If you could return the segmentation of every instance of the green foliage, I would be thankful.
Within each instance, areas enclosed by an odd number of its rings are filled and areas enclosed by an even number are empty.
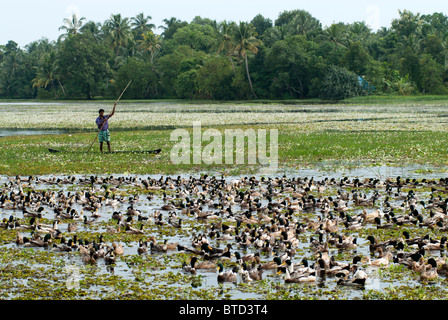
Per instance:
[[[438,36],[434,34],[432,34],[421,40],[421,49],[424,53],[429,54],[433,57],[433,58],[438,64],[443,65],[445,64],[445,57],[446,53],[445,52],[444,41]]]
[[[367,67],[364,73],[365,77],[365,79],[370,85],[374,87],[377,92],[383,92],[387,91],[386,84],[386,75],[387,63],[383,62],[384,63],[374,60],[372,60],[367,66]]]
[[[313,76],[313,68],[312,57],[313,43],[307,41],[305,36],[295,36],[285,40],[276,42],[270,50],[265,59],[266,69],[270,72],[272,81],[270,88],[271,97],[288,97],[302,98],[306,96],[309,90],[310,80]]]
[[[237,100],[247,100],[251,99],[252,93],[251,94],[251,89],[247,80],[247,77],[244,65],[239,65],[236,70],[236,74],[233,79],[232,82],[232,87]]]
[[[82,97],[89,99],[96,95],[100,95],[101,91],[108,84],[107,81],[110,74],[110,69],[108,64],[108,60],[111,56],[111,51],[103,44],[99,44],[93,41],[89,35],[84,35],[78,34],[67,39],[61,46],[59,54],[59,67],[61,71],[62,80],[65,84],[67,93],[72,97]]]
[[[399,70],[401,75],[409,75],[410,80],[420,85],[420,69],[419,56],[412,48],[408,47],[404,50],[404,52],[400,60],[400,65]]]
[[[428,92],[439,94],[443,94],[447,92],[446,91],[443,84],[443,66],[438,63],[431,55],[425,53],[420,59],[420,71],[421,91],[425,93]]]
[[[423,23],[423,19],[419,13],[415,14],[407,10],[402,10],[404,11],[399,10],[400,18],[392,20],[392,27],[397,33],[399,37],[410,38],[414,34],[421,32],[421,28]]]
[[[60,83],[60,75],[55,50],[43,55],[41,65],[37,69],[36,77],[32,80],[33,84],[33,87],[36,87],[40,89],[46,89],[50,86],[54,94],[54,98],[59,98],[55,88],[55,82]],[[42,99],[43,94],[42,90],[38,90],[38,99]]]
[[[340,63],[344,56],[346,52],[346,50],[344,47],[337,44],[333,42],[327,41],[323,41],[317,45],[316,51],[315,53],[316,55],[324,58],[327,65],[340,65]]]
[[[105,22],[104,27],[104,31],[107,35],[106,40],[109,44],[110,48],[113,49],[117,57],[120,53],[120,48],[124,47],[130,41],[132,33],[131,32],[131,28],[129,18],[122,18],[120,13],[115,15],[111,15],[110,19]]]
[[[359,75],[364,75],[369,64],[370,57],[366,51],[363,47],[360,41],[357,41],[350,44],[348,49],[345,53],[342,59],[343,65],[349,70]]]
[[[357,96],[362,94],[362,89],[359,83],[359,78],[355,73],[351,72],[346,69],[342,67],[333,66],[328,69],[326,76],[323,81],[320,96],[322,99],[331,100],[341,100]]]
[[[163,21],[165,24],[165,26],[159,26],[164,30],[163,35],[164,39],[168,40],[171,39],[178,29],[188,25],[188,23],[184,21],[182,21],[174,17],[173,17],[169,19],[164,19]]]
[[[42,88],[39,88],[37,92],[37,98],[40,100],[49,100],[54,98],[54,95],[50,92]]]
[[[36,90],[33,90],[31,81],[34,77],[33,66],[33,56],[28,54],[17,46],[19,45],[13,41],[9,41],[5,46],[1,65],[0,66],[0,92],[2,92],[5,97],[12,98],[33,98]]]
[[[173,36],[173,41],[176,46],[183,45],[188,45],[193,49],[197,51],[202,51],[208,53],[213,45],[215,34],[214,29],[209,25],[201,25],[193,23],[178,29]]]
[[[232,89],[232,80],[234,76],[230,60],[224,57],[220,57],[218,56],[207,60],[202,67],[198,71],[197,75],[198,89],[201,97],[217,100],[230,100],[234,98],[234,93]]]
[[[181,98],[193,99],[197,91],[197,82],[196,80],[198,71],[195,69],[191,69],[189,70],[184,72],[180,74],[177,78],[175,83],[176,87],[176,91],[177,95]]]
[[[202,52],[197,52],[187,45],[177,46],[177,50],[170,54],[165,55],[159,58],[157,63],[158,67],[158,71],[160,74],[160,82],[163,83],[162,94],[166,97],[177,97],[176,80],[180,74],[189,70],[199,64],[201,64],[206,55]]]
[[[294,10],[290,11],[285,11],[281,13],[278,18],[275,22],[275,26],[280,27],[284,27],[290,35],[309,35],[314,36],[318,34],[321,30],[322,26],[319,20],[314,17],[308,12],[304,10]]]
[[[407,74],[407,75],[403,77],[399,76],[398,77],[397,81],[393,84],[397,92],[403,95],[409,95],[415,92],[415,84],[410,79],[409,74]]]
[[[147,34],[148,32],[152,32],[152,29],[156,26],[149,21],[153,18],[150,16],[146,16],[143,12],[141,13],[140,13],[136,16],[132,18],[131,19],[132,32],[134,36],[137,40],[141,40],[143,34]]]
[[[366,79],[375,89],[375,94],[445,94],[448,78],[448,16],[442,13],[420,15],[403,9],[389,27],[373,32],[365,22],[356,21],[352,23],[335,22],[325,27],[306,10],[282,11],[274,21],[258,13],[250,22],[217,21],[197,16],[189,22],[172,17],[163,21],[163,25],[157,26],[151,23],[152,17],[139,12],[135,17],[125,17],[120,14],[113,14],[104,22],[87,21],[85,17],[74,16],[63,20],[58,41],[52,43],[46,39],[35,41],[21,48],[13,41],[0,46],[0,98],[36,98],[52,96],[57,99],[91,99],[97,97],[114,97],[127,79],[135,79],[133,86],[127,95],[133,98],[174,98],[241,99],[263,98],[267,99],[314,98],[322,96],[324,83],[329,81],[326,70],[331,66],[342,67]]]
[[[253,18],[251,22],[251,23],[255,28],[255,29],[259,36],[262,36],[265,32],[267,30],[273,26],[273,23],[271,19],[263,17],[261,14],[259,14]]]
[[[143,97],[147,99],[151,98],[156,93],[151,90],[154,88],[156,81],[156,76],[152,69],[151,63],[132,58],[127,63],[120,67],[116,74],[114,86],[115,90],[115,95],[119,95],[123,89],[132,79],[133,85],[129,87],[124,96],[125,99],[137,99]]]

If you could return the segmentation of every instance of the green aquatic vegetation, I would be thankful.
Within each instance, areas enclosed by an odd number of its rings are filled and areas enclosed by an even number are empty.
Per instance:
[[[16,233],[12,230],[0,230],[0,242],[2,249],[0,253],[0,293],[7,299],[110,299],[232,299],[236,298],[279,299],[441,299],[447,294],[446,279],[442,277],[433,283],[421,283],[417,274],[398,264],[392,264],[369,273],[369,277],[380,282],[384,289],[355,290],[336,286],[335,279],[329,278],[324,283],[284,285],[282,277],[266,271],[262,281],[220,286],[215,283],[216,273],[199,271],[195,276],[181,271],[182,262],[190,260],[191,254],[175,251],[164,254],[128,254],[118,257],[113,271],[100,262],[93,266],[82,264],[79,252],[57,253],[50,250],[14,247]],[[347,168],[363,167],[372,176],[382,176],[379,164],[403,165],[428,162],[428,169],[422,169],[421,173],[427,174],[444,171],[436,165],[446,165],[443,150],[447,130],[433,117],[423,117],[420,124],[415,116],[416,107],[411,108],[411,115],[402,115],[400,111],[386,110],[387,120],[357,121],[354,112],[360,112],[363,118],[378,118],[381,107],[352,109],[345,106],[336,106],[338,117],[327,117],[325,108],[306,117],[297,117],[292,124],[277,124],[278,119],[267,109],[255,108],[259,113],[263,113],[266,125],[247,125],[240,128],[279,128],[280,162],[285,168],[319,168],[342,176]],[[199,171],[208,170],[225,174],[257,171],[255,167],[239,168],[208,166],[173,166],[166,153],[159,157],[136,155],[100,155],[94,152],[88,155],[75,151],[82,150],[91,133],[72,133],[71,135],[36,137],[11,137],[2,139],[1,152],[5,153],[6,160],[0,164],[0,171],[9,175],[73,173],[97,174],[122,173],[162,174],[171,173],[175,176],[182,173],[194,175]],[[98,240],[101,234],[105,243],[120,242],[128,249],[136,250],[139,240],[154,236],[159,243],[165,239],[182,242],[191,239],[192,232],[198,233],[208,231],[208,222],[200,222],[190,216],[184,223],[184,228],[177,229],[167,225],[159,226],[144,221],[144,235],[134,235],[123,232],[112,234],[105,231],[108,226],[116,227],[116,221],[105,219],[87,227],[80,222],[76,233],[81,239]],[[405,228],[413,236],[427,235],[439,240],[446,232],[410,225],[403,228],[377,229],[374,224],[368,224],[364,229],[342,232],[357,237],[363,244],[356,253],[365,256],[369,254],[367,236],[373,235],[381,241],[391,238],[400,239]],[[149,145],[164,146],[165,150],[170,150],[169,130],[154,130],[141,131],[117,131],[114,136],[116,148],[138,148]],[[133,195],[162,197],[163,193],[175,197],[175,193],[169,190],[145,190],[120,184],[110,195],[127,197]],[[78,289],[67,289],[65,266],[78,267],[80,276]],[[297,235],[301,243],[294,258],[311,257],[309,253],[309,233]],[[354,252],[330,248],[330,254],[340,261],[350,261]],[[60,183],[44,190],[87,191],[90,186],[69,186]],[[294,218],[300,220],[306,217],[316,222],[319,215],[315,213],[294,213]],[[338,188],[328,188],[323,192],[310,192],[316,197],[334,195]],[[57,146],[69,153],[54,155],[48,154],[47,146]],[[96,185],[95,194],[106,196],[106,191],[113,185]],[[429,199],[430,188],[418,187],[419,196]],[[362,208],[351,207],[348,214],[355,215],[362,212]],[[272,261],[273,255],[261,254],[262,262]],[[223,260],[225,269],[233,267],[236,262]],[[42,218],[39,222],[51,224],[52,218]],[[410,213],[406,210],[396,210],[396,215]],[[20,223],[29,224],[29,218],[20,218]],[[282,201],[284,196],[276,196],[273,201]],[[131,225],[138,228],[141,222],[133,221]],[[67,240],[74,235],[62,232]],[[433,194],[445,198],[446,194],[440,192]],[[405,246],[405,253],[416,249]],[[153,210],[146,210],[143,215],[150,215]],[[237,121],[233,114],[229,121]],[[154,200],[150,205],[160,205]],[[213,106],[208,109],[214,115]],[[25,186],[25,191],[33,189]],[[350,193],[353,188],[345,188]],[[371,192],[361,188],[361,192]],[[409,191],[405,187],[401,193]],[[426,210],[423,217],[428,217]]]
[[[1,244],[5,244],[10,243],[14,241],[16,237],[16,232],[15,232],[12,230],[6,230],[1,232],[0,233],[0,242]]]
[[[261,114],[266,120],[257,124],[250,124],[242,120],[241,113],[229,113],[233,118],[218,122],[213,107],[207,107],[202,118],[204,129],[217,123],[221,126],[228,122],[231,128],[237,124],[232,122],[238,120],[238,128],[279,128],[279,159],[281,166],[290,167],[308,164],[314,165],[320,162],[342,161],[342,166],[349,167],[383,163],[392,165],[419,164],[441,166],[445,165],[444,150],[444,143],[447,133],[440,119],[429,113],[425,119],[415,107],[398,109],[381,106],[350,106],[338,105],[330,107],[338,111],[328,116],[324,110],[320,113],[309,113],[300,117],[282,114],[297,122],[293,125],[285,124],[279,116],[279,108],[267,113],[265,107],[249,106],[251,119]],[[132,154],[101,155],[95,150],[88,154],[83,151],[88,148],[85,141],[90,140],[91,133],[72,133],[68,135],[15,137],[2,138],[1,150],[5,160],[0,167],[0,173],[9,174],[85,173],[166,173],[193,172],[218,169],[235,174],[243,172],[252,173],[257,172],[260,166],[205,166],[187,165],[173,166],[170,161],[168,152],[164,152],[159,156]],[[154,130],[114,131],[114,149],[130,148],[136,150],[150,146],[162,147],[166,151],[170,150],[174,143],[169,140],[169,130]],[[374,114],[380,112],[384,115],[385,121],[372,122],[358,121],[361,114]],[[48,154],[48,147],[58,148],[66,153]],[[172,116],[158,119],[168,125],[173,121]],[[36,127],[45,125],[44,117],[35,123]],[[46,111],[44,106],[37,110],[37,118]],[[19,116],[8,120],[23,124]],[[141,113],[127,114],[140,118]],[[120,121],[114,125],[120,130]],[[187,118],[191,115],[183,109]],[[325,131],[321,124],[325,120]],[[72,121],[80,121],[78,116]],[[441,112],[434,108],[434,113]],[[61,130],[66,125],[61,123]],[[410,124],[409,119],[416,122]],[[182,116],[178,119],[183,123]],[[290,106],[282,108],[295,108]],[[313,106],[306,109],[317,108]]]

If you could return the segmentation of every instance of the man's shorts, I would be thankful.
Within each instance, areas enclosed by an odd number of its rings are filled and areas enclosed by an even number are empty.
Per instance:
[[[100,131],[99,136],[99,141],[100,143],[105,142],[110,142],[110,134],[109,130],[105,131]]]

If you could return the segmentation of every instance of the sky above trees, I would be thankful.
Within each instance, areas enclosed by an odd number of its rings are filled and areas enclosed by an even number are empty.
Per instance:
[[[286,10],[304,9],[320,20],[323,26],[327,26],[335,22],[351,23],[357,21],[364,21],[374,30],[381,27],[390,27],[391,21],[399,16],[398,10],[406,9],[416,13],[427,14],[438,12],[448,13],[448,2],[444,0],[432,0],[424,2],[417,0],[374,0],[370,1],[350,0],[331,1],[327,0],[306,1],[300,0],[221,0],[217,1],[203,0],[165,0],[161,1],[145,0],[45,0],[39,1],[25,0],[17,0],[3,2],[0,14],[0,44],[6,44],[9,40],[13,40],[23,47],[31,42],[45,37],[52,41],[57,39],[63,33],[58,30],[64,18],[69,18],[74,12],[86,19],[101,22],[106,20],[113,14],[120,13],[124,16],[134,16],[142,12],[152,17],[152,23],[158,26],[163,25],[163,20],[174,16],[180,20],[191,21],[196,15],[216,20],[251,21],[258,13],[274,21],[280,13]],[[162,33],[162,28],[154,31]]]

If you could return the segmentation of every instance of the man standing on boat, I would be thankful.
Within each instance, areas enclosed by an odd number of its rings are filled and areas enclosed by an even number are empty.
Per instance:
[[[103,152],[103,145],[105,141],[107,144],[109,153],[111,153],[110,137],[109,126],[108,120],[115,114],[115,111],[117,103],[115,103],[113,108],[112,113],[106,116],[104,114],[105,110],[100,108],[99,112],[99,116],[96,120],[96,123],[100,131],[98,137],[100,145],[100,151]]]

